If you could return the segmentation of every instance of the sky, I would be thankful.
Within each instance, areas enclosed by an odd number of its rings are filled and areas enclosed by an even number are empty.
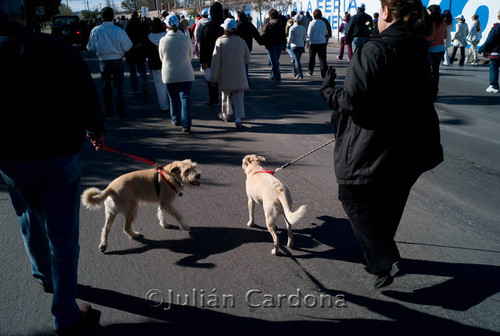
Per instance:
[[[72,11],[76,11],[75,12],[88,9],[87,8],[87,2],[90,9],[90,10],[97,9],[95,8],[100,9],[108,5],[106,0],[67,0],[68,4]],[[122,0],[114,0],[114,3],[116,7],[120,7],[120,4]],[[66,0],[61,0],[62,4],[66,4]],[[112,5],[113,0],[109,0]]]

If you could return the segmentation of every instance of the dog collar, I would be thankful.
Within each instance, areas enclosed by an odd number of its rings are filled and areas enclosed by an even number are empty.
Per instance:
[[[183,194],[181,191],[177,190],[176,186],[171,182],[168,180],[161,166],[160,165],[157,169],[157,173],[159,173],[171,188],[179,197],[183,196]],[[155,187],[158,194],[159,194],[159,187],[156,187],[156,184]],[[175,178],[174,179],[178,185],[179,184]],[[157,179],[154,180],[157,181]]]
[[[275,171],[269,170],[260,170],[262,171],[255,172],[251,175],[255,174],[260,173],[265,173],[269,174],[274,175]]]

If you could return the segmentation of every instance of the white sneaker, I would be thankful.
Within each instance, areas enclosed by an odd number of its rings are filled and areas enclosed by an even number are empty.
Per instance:
[[[224,113],[219,113],[218,117],[223,120],[223,121],[228,122],[230,121],[230,117]]]
[[[498,93],[500,91],[499,89],[495,89],[491,84],[486,90],[486,92],[493,93]]]

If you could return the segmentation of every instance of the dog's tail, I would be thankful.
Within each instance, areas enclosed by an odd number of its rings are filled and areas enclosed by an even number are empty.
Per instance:
[[[278,197],[282,205],[286,219],[292,225],[299,221],[305,214],[307,211],[307,206],[305,205],[300,206],[295,212],[292,212],[290,208],[289,201],[289,200],[285,192],[281,191],[278,192]]]
[[[87,189],[82,193],[81,197],[81,201],[83,205],[87,208],[92,210],[100,208],[100,207],[104,201],[109,195],[109,190],[108,188],[103,191],[99,190],[98,188],[92,187]]]

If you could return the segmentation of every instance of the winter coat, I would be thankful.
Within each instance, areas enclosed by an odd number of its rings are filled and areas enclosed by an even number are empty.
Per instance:
[[[179,30],[175,32],[173,30],[169,30],[166,35],[160,40],[159,47],[159,55],[162,62],[162,81],[167,84],[171,83],[188,82],[194,81],[194,72],[191,62],[193,55],[192,43],[189,37]]]
[[[125,55],[127,63],[139,64],[145,62],[146,58],[146,46],[149,32],[144,23],[143,23],[137,18],[132,18],[129,22],[125,31],[134,45],[132,47]]]
[[[236,35],[224,35],[217,39],[212,58],[211,69],[209,79],[210,82],[217,82],[220,90],[225,91],[231,91],[248,90],[249,88],[246,73],[245,64],[249,63],[250,59],[250,53],[245,41]]]
[[[475,42],[476,40],[478,44],[482,37],[481,31],[478,31],[477,29],[478,25],[478,21],[473,21],[469,30],[469,33],[467,39],[471,42]]]
[[[92,78],[87,66],[79,54],[68,41],[48,34],[33,33],[19,23],[0,23],[0,71],[3,83],[0,96],[4,104],[2,108],[2,119],[0,123],[0,161],[25,160],[33,160],[73,155],[80,152],[80,148],[86,137],[86,130],[98,135],[105,132],[103,115],[98,95]]]
[[[261,34],[263,42],[266,48],[270,48],[271,46],[280,45],[284,45],[284,41],[286,41],[285,28],[280,19],[271,19],[265,23],[262,29],[262,34]]]
[[[456,30],[453,37],[453,46],[456,47],[463,47],[467,46],[467,37],[469,33],[468,28],[468,27],[465,23],[460,21],[461,22],[458,22],[456,26]]]
[[[146,45],[146,55],[148,59],[148,65],[151,70],[160,70],[162,67],[162,62],[159,55],[159,50],[158,48],[160,40],[168,33],[166,31],[159,33],[152,33],[148,35],[148,39]]]
[[[206,23],[203,28],[200,35],[200,40],[196,41],[200,44],[200,64],[205,64],[210,68],[214,48],[217,39],[224,34],[224,29],[220,26],[224,22],[223,15],[223,10],[222,6],[219,2],[215,2],[210,8],[210,12],[211,20]]]
[[[343,87],[323,87],[320,92],[334,111],[332,115],[332,125],[336,131],[336,143],[334,153],[336,178],[339,184],[365,184],[397,177],[409,172],[420,173],[435,167],[444,159],[440,140],[439,121],[433,103],[435,94],[428,56],[427,41],[413,33],[410,27],[401,22],[396,22],[377,35],[369,38],[358,48],[349,65]]]
[[[262,46],[263,42],[262,39],[257,29],[253,24],[248,21],[238,21],[237,26],[237,34],[245,41],[250,52],[252,51],[253,41],[254,38],[260,46],[261,44]]]
[[[363,11],[358,11],[355,15],[351,17],[349,28],[346,34],[346,39],[347,43],[351,43],[354,37],[368,37],[372,34],[370,29],[373,24],[373,20],[371,16],[367,14]],[[368,21],[368,26],[367,24]]]
[[[486,52],[489,53],[488,58],[496,59],[500,59],[500,23],[495,23],[490,31],[486,40],[483,45],[482,45],[478,51],[480,53]]]

